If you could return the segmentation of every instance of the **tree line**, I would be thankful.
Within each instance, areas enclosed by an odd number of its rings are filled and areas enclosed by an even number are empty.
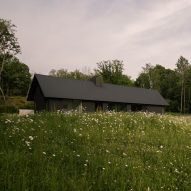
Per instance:
[[[140,87],[151,89],[155,89],[159,91],[164,98],[168,101],[169,105],[167,109],[170,111],[174,112],[191,113],[191,66],[187,59],[182,56],[181,55],[175,66],[175,69],[168,69],[160,65],[156,65],[154,66],[150,64],[146,64],[144,68],[143,66],[142,72],[139,75],[135,82],[135,86]]]
[[[18,40],[15,35],[16,30],[15,29],[16,26],[13,24],[8,20],[0,19],[0,89],[1,97],[5,102],[7,96],[20,95],[25,96],[27,93],[31,80],[31,75],[29,71],[29,67],[25,64],[20,61],[16,56],[17,54],[21,53],[20,44],[19,46]]]
[[[169,105],[167,108],[168,111],[174,112],[191,113],[191,65],[187,59],[180,55],[180,57],[175,64],[175,69],[169,69],[162,66],[158,64],[154,65],[147,63],[142,69],[136,80],[132,80],[130,76],[124,74],[124,66],[123,61],[117,60],[108,60],[99,62],[93,72],[86,74],[76,69],[76,70],[70,72],[65,69],[61,69],[57,70],[53,69],[48,74],[52,76],[62,77],[70,79],[87,80],[91,79],[94,75],[101,75],[105,83],[109,83],[134,87],[138,87],[158,90],[164,98],[168,101]],[[29,71],[29,67],[25,64],[20,61],[16,56],[21,53],[21,49],[15,34],[15,25],[11,23],[11,21],[0,19],[0,88],[1,100],[2,98],[5,102],[6,96],[13,96],[17,95],[26,96],[31,82],[31,75]]]
[[[124,66],[122,61],[116,60],[100,61],[102,62],[97,63],[97,68],[93,72],[89,74],[85,74],[77,70],[69,72],[65,69],[56,70],[54,69],[50,71],[49,75],[53,76],[62,77],[70,79],[88,80],[97,75],[102,75],[104,83],[110,83],[114,84],[138,87],[142,88],[153,89],[158,90],[163,97],[168,101],[169,105],[166,109],[169,111],[174,112],[191,113],[191,65],[185,57],[181,56],[180,57],[175,65],[175,69],[169,69],[162,66],[158,64],[157,65],[153,65],[149,63],[145,64],[141,71],[136,80],[133,80],[128,76],[124,74]]]

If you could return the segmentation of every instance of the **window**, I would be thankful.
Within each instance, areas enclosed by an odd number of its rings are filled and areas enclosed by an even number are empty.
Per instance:
[[[63,107],[63,109],[68,109],[68,105],[64,104]]]
[[[133,111],[142,111],[143,110],[143,106],[139,104],[132,104],[131,109]]]

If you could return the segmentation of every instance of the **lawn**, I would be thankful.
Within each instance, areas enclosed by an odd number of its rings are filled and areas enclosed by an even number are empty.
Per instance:
[[[187,191],[191,191],[191,117],[187,117],[168,115],[159,115],[148,113],[117,113],[113,112],[103,113],[80,113],[70,112],[68,113],[44,113],[23,117],[16,115],[6,115],[0,116],[0,190],[22,191],[31,190],[37,191],[60,190],[79,191],[93,190],[114,191],[112,190],[127,191],[158,191],[162,190],[166,191],[170,190]]]

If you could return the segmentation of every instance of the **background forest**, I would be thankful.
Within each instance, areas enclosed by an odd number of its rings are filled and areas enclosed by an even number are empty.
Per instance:
[[[166,109],[167,111],[172,112],[191,113],[191,65],[187,59],[180,55],[180,57],[175,64],[175,69],[168,69],[161,65],[157,64],[145,63],[136,80],[132,80],[129,76],[124,73],[124,65],[122,60],[108,60],[99,62],[93,72],[84,73],[76,69],[75,71],[69,71],[65,69],[58,69],[60,70],[52,69],[49,73],[49,75],[72,79],[87,80],[91,78],[95,75],[101,75],[105,83],[109,83],[134,87],[139,87],[158,90],[164,98],[168,101],[169,105]],[[27,64],[23,63],[16,57],[21,51],[18,41],[15,34],[15,25],[11,23],[11,21],[0,19],[0,87],[1,99],[0,112],[15,111],[21,107],[32,107],[32,105],[27,103],[26,100],[27,93],[31,83],[32,75]],[[18,100],[18,96],[20,98],[20,102],[9,101],[11,100]]]

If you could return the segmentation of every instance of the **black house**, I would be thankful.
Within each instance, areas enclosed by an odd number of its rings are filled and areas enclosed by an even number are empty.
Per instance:
[[[49,111],[62,110],[64,111],[75,110],[91,112],[98,111],[107,111],[111,110],[120,111],[144,111],[160,113],[164,113],[164,107],[168,105],[164,98],[155,90],[146,89],[142,88],[129,87],[120,85],[116,85],[104,83],[100,77],[95,78],[89,81],[77,80],[66,79],[58,77],[47,76],[43,75],[35,74],[27,98],[28,101],[34,101],[35,105],[35,111],[41,111],[45,110]]]

